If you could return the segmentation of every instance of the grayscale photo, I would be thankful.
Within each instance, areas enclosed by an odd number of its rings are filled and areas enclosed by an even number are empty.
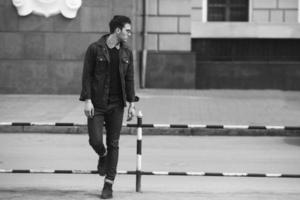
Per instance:
[[[135,200],[300,200],[300,0],[0,0],[0,200],[91,200],[102,199]]]

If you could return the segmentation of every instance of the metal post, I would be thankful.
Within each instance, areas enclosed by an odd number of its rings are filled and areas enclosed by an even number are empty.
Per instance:
[[[137,155],[136,172],[136,192],[141,192],[141,187],[142,165],[142,113],[140,110],[137,117]]]
[[[148,21],[147,19],[148,11],[147,13],[148,2],[149,1],[145,0],[143,2],[143,25],[142,30],[143,34],[142,43],[142,50],[141,75],[141,82],[140,84],[141,88],[145,88],[146,78],[146,71],[147,63],[148,45],[148,41],[147,43],[148,38],[147,21]]]

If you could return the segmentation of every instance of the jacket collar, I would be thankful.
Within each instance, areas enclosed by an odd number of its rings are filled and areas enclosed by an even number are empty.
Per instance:
[[[106,44],[106,40],[109,35],[110,34],[105,34],[107,35],[104,35],[96,42],[97,44],[98,45],[103,49],[104,55],[109,63],[110,63],[110,57],[108,52],[108,48]],[[121,43],[120,46],[120,55],[123,55],[124,51],[122,50],[127,49],[128,49],[128,47],[125,43]]]
[[[107,38],[109,35],[110,34],[106,34],[102,36],[97,42],[98,45],[103,47],[106,48],[107,48],[106,42]],[[128,48],[127,44],[122,42],[120,44],[120,49],[123,48]]]

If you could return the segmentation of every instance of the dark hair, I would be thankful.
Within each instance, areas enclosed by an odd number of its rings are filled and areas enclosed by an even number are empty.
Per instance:
[[[118,28],[122,29],[125,25],[126,24],[131,24],[131,22],[130,18],[129,18],[126,16],[119,15],[115,15],[112,20],[111,20],[109,24],[110,32],[111,33],[113,33],[114,32],[116,28]]]

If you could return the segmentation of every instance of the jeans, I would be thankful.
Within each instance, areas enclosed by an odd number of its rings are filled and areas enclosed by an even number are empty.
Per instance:
[[[114,180],[117,172],[117,168],[119,151],[119,143],[120,133],[122,126],[124,110],[124,106],[119,103],[110,103],[106,109],[100,108],[94,108],[94,114],[93,118],[88,118],[88,123],[89,143],[97,154],[101,156],[105,154],[106,150],[103,140],[103,126],[105,121],[106,137],[107,154],[106,161],[107,170],[106,173],[106,179]]]

